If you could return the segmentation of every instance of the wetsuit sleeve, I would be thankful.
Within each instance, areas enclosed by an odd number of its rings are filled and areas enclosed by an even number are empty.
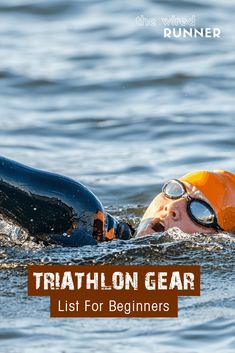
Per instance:
[[[134,234],[135,230],[132,226],[127,223],[118,221],[118,220],[113,217],[109,214],[107,212],[106,217],[106,224],[107,230],[105,236],[105,240],[112,240],[116,238],[117,239],[127,240],[132,238]]]
[[[130,239],[133,234],[133,228],[126,223],[120,222],[110,215],[106,213],[102,204],[92,192],[81,183],[60,175],[39,170],[28,167],[16,162],[0,156],[0,213],[15,224],[19,225],[38,241],[42,241],[47,244],[56,244],[75,247],[96,244],[103,241],[116,239]]]
[[[134,236],[135,230],[130,224],[126,223],[119,222],[121,223],[118,223],[116,234],[116,238],[126,240],[130,239]]]

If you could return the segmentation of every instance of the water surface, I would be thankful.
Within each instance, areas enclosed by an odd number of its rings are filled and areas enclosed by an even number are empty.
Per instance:
[[[31,166],[67,175],[82,182],[92,189],[111,213],[137,225],[145,208],[167,179],[178,177],[191,170],[224,168],[235,172],[234,152],[235,140],[234,93],[235,43],[233,29],[235,6],[232,1],[168,0],[163,1],[141,0],[127,3],[126,1],[68,0],[33,1],[27,0],[1,0],[0,5],[0,113],[0,154]],[[228,234],[207,237],[201,234],[189,237],[175,228],[170,232],[128,242],[117,241],[79,249],[37,246],[20,229],[8,230],[8,237],[1,240],[0,259],[1,263],[0,278],[1,318],[0,351],[13,353],[42,352],[119,352],[123,350],[131,352],[194,353],[209,351],[224,353],[235,352],[234,260],[235,256],[234,237]],[[180,298],[179,303],[179,319],[49,319],[49,298],[28,298],[27,292],[26,266],[31,263],[102,264],[198,264],[202,266],[202,297]],[[183,17],[195,15],[197,27],[221,27],[222,39],[163,39],[161,27],[138,27],[134,19],[140,15],[159,18],[173,15]]]

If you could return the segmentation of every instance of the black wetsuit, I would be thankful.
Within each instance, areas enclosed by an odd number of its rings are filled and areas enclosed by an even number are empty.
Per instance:
[[[41,240],[48,244],[53,243],[65,246],[75,247],[96,244],[99,242],[116,238],[124,239],[128,239],[132,237],[134,231],[132,227],[125,223],[119,222],[106,212],[98,199],[90,190],[80,183],[63,176],[31,168],[0,156],[0,214],[24,228],[37,240]]]

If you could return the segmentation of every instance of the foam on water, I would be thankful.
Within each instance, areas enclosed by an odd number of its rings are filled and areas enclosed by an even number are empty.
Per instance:
[[[0,264],[0,268],[11,268],[22,267],[26,268],[29,263],[33,263],[38,264],[42,263],[89,264],[103,264],[107,263],[114,264],[134,264],[183,263],[187,262],[188,264],[197,262],[205,267],[208,266],[208,261],[211,261],[210,267],[217,266],[219,260],[222,267],[230,267],[235,265],[235,235],[227,233],[216,233],[211,235],[199,233],[189,234],[183,232],[177,228],[172,228],[165,232],[157,233],[143,237],[136,237],[128,241],[116,240],[110,242],[100,243],[96,246],[87,246],[79,248],[64,248],[55,245],[45,246],[42,242],[38,242],[19,226],[17,226],[2,218],[0,221],[0,243],[2,250]],[[112,213],[119,214],[118,219],[127,220],[126,215],[127,210],[123,209]],[[137,225],[140,218],[136,215],[132,223]],[[132,207],[130,215],[133,215],[135,210]],[[136,211],[138,214],[139,210],[137,207]]]

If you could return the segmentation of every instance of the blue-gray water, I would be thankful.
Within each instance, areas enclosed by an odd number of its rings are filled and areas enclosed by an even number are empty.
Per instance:
[[[224,168],[235,172],[235,119],[234,115],[235,77],[235,46],[234,27],[235,5],[233,1],[202,0],[139,0],[135,1],[61,0],[0,0],[0,154],[32,166],[64,174],[81,181],[91,188],[113,214],[137,224],[145,207],[159,190],[164,181],[195,169]],[[123,243],[118,241],[80,249],[42,248],[24,239],[24,235],[11,234],[0,250],[0,352],[18,353],[65,352],[121,352],[198,353],[208,351],[227,353],[235,351],[235,244],[233,235],[206,237],[202,235],[188,236],[176,230],[169,233]],[[49,298],[28,298],[27,292],[26,267],[28,263],[67,263],[88,264],[92,263],[137,264],[202,264],[202,297],[181,298],[179,302],[179,319],[49,319]],[[184,17],[195,16],[197,27],[220,27],[223,37],[216,39],[163,39],[161,26],[137,26],[135,18],[140,15],[157,18],[173,16]]]

